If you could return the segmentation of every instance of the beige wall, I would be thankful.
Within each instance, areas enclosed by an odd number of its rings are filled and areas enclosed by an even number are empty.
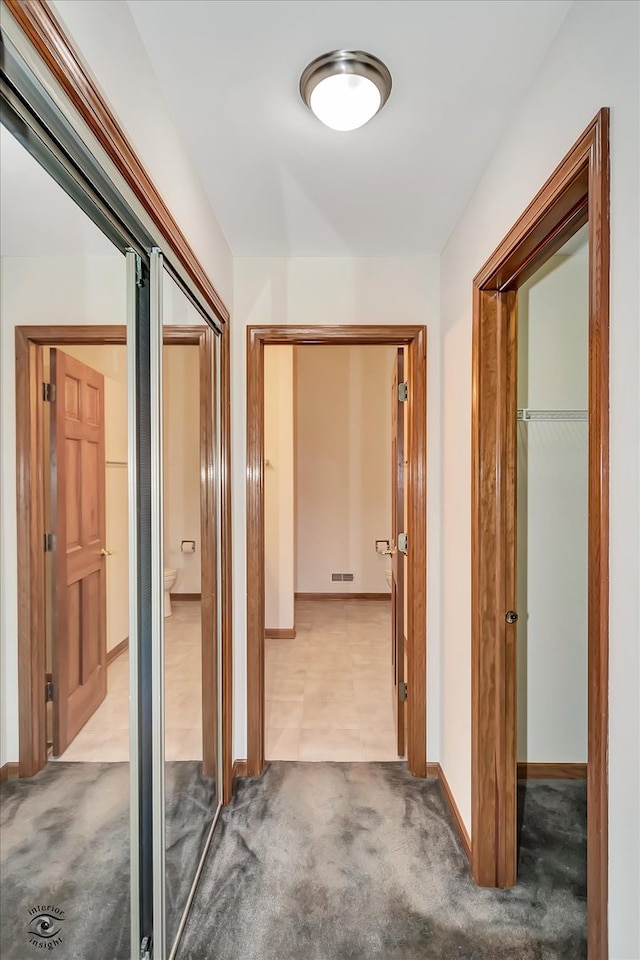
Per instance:
[[[296,516],[297,544],[296,591],[306,593],[389,593],[384,572],[388,560],[375,552],[375,540],[391,537],[391,381],[395,348],[352,346],[310,346],[296,348]],[[354,582],[331,582],[332,572],[354,574]]]
[[[176,568],[178,573],[173,593],[201,593],[200,484],[199,357],[199,347],[172,345],[164,347],[163,354],[164,531],[164,567]],[[195,553],[182,553],[181,540],[195,540]]]
[[[587,762],[587,529],[588,507],[588,422],[531,421],[518,423],[518,760],[533,762]],[[586,410],[588,406],[588,259],[585,250],[572,256],[555,256],[518,291],[518,406],[539,410]]]
[[[264,484],[265,508],[265,627],[273,629],[292,629],[294,625],[294,581],[295,559],[294,516],[294,347],[273,345],[265,347],[264,368],[264,419],[265,461]]]

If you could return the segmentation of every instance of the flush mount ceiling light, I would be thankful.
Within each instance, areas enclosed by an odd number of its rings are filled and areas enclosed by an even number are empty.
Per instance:
[[[337,50],[323,55],[313,60],[304,70],[300,79],[300,93],[304,102],[322,123],[337,131],[354,130],[368,122],[385,104],[391,91],[392,83],[391,75],[385,64],[373,55],[360,51]]]

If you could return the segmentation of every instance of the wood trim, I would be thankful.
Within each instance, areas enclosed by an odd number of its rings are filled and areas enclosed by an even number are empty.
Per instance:
[[[441,784],[443,793],[453,819],[456,830],[464,852],[468,860],[471,861],[471,841],[465,825],[443,769],[439,763],[437,765],[437,777]]]
[[[206,777],[218,776],[218,721],[217,704],[205,691],[219,690],[216,638],[219,638],[217,607],[218,562],[216,548],[219,536],[216,502],[215,475],[216,453],[215,422],[215,333],[208,327],[202,328],[198,337],[199,357],[199,435],[200,457],[200,505],[201,573],[200,610],[201,614],[202,726],[203,771]]]
[[[170,597],[171,601],[182,602],[202,602],[202,593],[170,593]]]
[[[233,747],[233,633],[232,610],[233,605],[232,582],[233,575],[232,558],[232,506],[231,467],[231,384],[230,361],[230,331],[227,323],[223,328],[220,346],[220,400],[222,407],[220,414],[221,447],[220,456],[220,469],[221,555],[222,572],[221,585],[222,595],[221,599],[222,689],[222,801],[225,804],[231,801],[233,789],[232,751]]]
[[[406,562],[407,594],[408,599],[406,625],[408,645],[408,694],[406,718],[408,768],[414,776],[424,777],[426,773],[427,752],[426,745],[426,686],[427,680],[426,619],[427,601],[426,592],[427,460],[426,437],[427,412],[426,355],[426,328],[422,326],[408,344],[409,421],[406,441],[407,471],[406,498],[408,519],[409,550]]]
[[[549,763],[535,762],[518,762],[517,767],[517,775],[518,779],[587,779],[587,763],[561,763],[553,762]]]
[[[20,776],[27,777],[36,774],[46,763],[46,712],[43,694],[45,672],[44,651],[44,553],[42,547],[44,532],[42,442],[42,407],[38,385],[42,381],[41,364],[42,345],[99,344],[126,344],[126,327],[113,325],[99,326],[29,326],[16,328],[17,498],[18,542],[30,544],[28,551],[19,551],[17,555]],[[225,771],[228,792],[231,782],[231,628],[230,457],[228,326],[224,326],[221,341],[221,436],[222,586],[223,590],[221,636],[222,649],[223,795],[225,788]],[[203,684],[216,683],[217,656],[205,639],[215,637],[215,593],[217,586],[214,546],[216,542],[214,472],[208,465],[215,462],[214,427],[210,417],[201,417],[201,467],[212,483],[202,492],[201,518],[203,594],[210,599],[202,607],[203,661]],[[215,335],[210,327],[203,325],[164,327],[164,344],[199,346],[202,397],[213,396]],[[204,755],[208,768],[216,769],[216,746],[209,734]],[[205,697],[202,732],[214,730],[209,712],[212,708]]]
[[[405,439],[405,405],[399,394],[400,384],[405,383],[405,347],[397,347],[396,352],[396,362],[392,382],[391,398],[392,414],[391,449],[391,510],[392,514],[391,535],[394,548],[391,558],[391,649],[394,677],[396,748],[399,756],[405,755],[407,749],[406,702],[399,697],[399,686],[407,681],[405,665],[408,661],[408,648],[405,626],[405,607],[406,603],[405,584],[405,555],[395,548],[400,533],[405,531],[405,524],[408,520],[408,512],[405,508],[405,466],[406,462]]]
[[[425,776],[427,772],[426,760],[426,328],[421,326],[394,325],[330,326],[270,326],[247,327],[247,558],[247,688],[248,776],[259,776],[264,768],[264,462],[264,349],[266,344],[303,345],[375,344],[393,346],[408,345],[408,377],[410,385],[408,463],[409,532],[408,585],[409,606],[407,628],[410,667],[407,712],[408,739],[407,760],[409,770],[416,776]]]
[[[0,785],[1,785],[10,779],[14,779],[19,777],[19,762],[8,762],[0,767]]]
[[[504,617],[516,569],[510,559],[511,511],[509,486],[515,470],[513,444],[505,425],[511,421],[511,335],[514,311],[511,293],[549,258],[589,215],[589,361],[588,704],[588,849],[587,853],[588,957],[604,960],[608,957],[607,915],[608,841],[607,774],[608,696],[609,413],[609,110],[602,108],[473,280],[472,427],[472,867],[476,881],[485,885],[506,886],[514,877],[516,834],[512,799],[517,769],[512,759],[515,724],[515,679],[512,668],[512,640],[505,630]]]
[[[17,543],[28,547],[19,550],[17,559],[18,615],[19,757],[19,776],[31,777],[45,765],[47,755],[45,706],[43,692],[43,682],[45,674],[45,611],[44,607],[45,585],[44,557],[42,537],[44,532],[43,467],[38,451],[42,448],[41,418],[38,413],[40,404],[37,392],[38,372],[42,365],[41,353],[21,329],[16,328],[16,421]]]
[[[265,638],[270,639],[295,639],[297,634],[295,627],[290,629],[271,628],[265,627]]]
[[[610,195],[609,110],[602,109],[593,123],[588,140],[589,162],[589,410],[588,633],[588,763],[587,789],[588,832],[587,847],[588,949],[590,958],[608,959],[608,794],[609,644],[609,315],[610,293],[610,232],[609,201]]]
[[[246,506],[247,544],[246,560],[247,592],[247,770],[248,776],[259,776],[264,769],[265,753],[264,691],[265,687],[264,646],[265,577],[264,496],[264,338],[248,327],[247,334],[247,498]]]
[[[87,70],[48,4],[43,0],[6,0],[7,7],[31,44],[129,187],[155,225],[170,244],[194,285],[221,322],[228,323],[229,313],[179,226],[141,162],[95,81]]]
[[[106,659],[107,667],[122,655],[126,651],[128,651],[129,643],[129,639],[127,636],[115,646],[107,651]]]
[[[303,592],[301,593],[295,593],[295,600],[354,600],[377,601],[391,601],[391,593],[347,593],[315,592]]]

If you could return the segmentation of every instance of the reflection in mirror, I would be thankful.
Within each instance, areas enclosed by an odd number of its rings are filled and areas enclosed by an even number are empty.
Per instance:
[[[175,282],[165,273],[163,287],[163,316],[165,335],[163,354],[163,450],[165,634],[165,804],[166,872],[166,943],[169,951],[175,942],[218,803],[218,787],[216,773],[218,728],[216,654],[216,612],[214,606],[215,553],[211,533],[215,526],[213,509],[203,516],[201,502],[207,503],[207,484],[211,483],[211,472],[207,467],[209,455],[203,445],[213,429],[214,408],[210,377],[200,376],[201,354],[198,339],[207,326]],[[175,333],[177,326],[191,331],[186,337]]]
[[[126,259],[3,126],[0,139],[1,211],[2,460],[4,485],[16,476],[16,427],[35,437],[32,453],[43,487],[19,488],[22,510],[42,510],[43,530],[54,535],[44,556],[41,669],[32,661],[30,682],[47,694],[45,744],[35,744],[47,761],[33,778],[9,780],[2,785],[0,832],[2,903],[0,954],[8,960],[57,946],[60,957],[85,958],[89,942],[92,957],[114,960],[130,958],[130,821],[127,476],[127,420],[126,345],[105,345],[98,333],[88,345],[86,326],[126,324]],[[18,702],[16,565],[21,563],[29,544],[17,543],[16,499],[13,493],[2,499],[2,699],[3,754],[0,762],[17,775],[19,716],[22,730],[32,722],[29,704]],[[29,410],[15,408],[15,327],[35,325],[42,331],[31,340],[34,397],[38,396],[37,433]],[[52,385],[44,398],[41,380]]]

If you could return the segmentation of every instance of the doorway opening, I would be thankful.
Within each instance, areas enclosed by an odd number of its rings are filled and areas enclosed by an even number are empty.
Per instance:
[[[404,422],[407,403],[399,396],[398,383],[403,383],[404,347],[360,345],[320,346],[268,345],[265,349],[265,760],[338,761],[393,761],[406,756],[404,688],[397,689],[405,681],[404,578],[405,555],[395,548],[406,527],[404,504]],[[397,500],[402,518],[397,523]]]
[[[609,220],[609,112],[602,109],[474,279],[472,462],[472,870],[478,884],[505,888],[514,885],[518,876],[517,749],[518,688],[517,683],[517,557],[518,291],[588,223],[588,292],[587,483],[586,592],[587,614],[586,700],[587,850],[587,936],[589,957],[607,958],[607,858],[608,594],[608,438]]]
[[[382,326],[354,327],[249,327],[248,332],[247,550],[248,604],[247,612],[248,676],[248,745],[247,771],[252,777],[261,774],[265,761],[265,628],[273,625],[265,624],[265,493],[269,458],[265,452],[265,349],[276,345],[305,349],[312,347],[376,346],[391,347],[390,358],[400,347],[407,358],[403,381],[407,383],[406,420],[406,529],[396,530],[397,534],[406,533],[406,561],[402,551],[402,564],[406,566],[407,623],[404,632],[407,639],[407,679],[406,701],[398,712],[406,717],[406,756],[409,769],[416,776],[426,776],[426,428],[426,331],[424,327]],[[324,601],[328,593],[332,598],[331,603],[349,605],[344,611],[334,607],[327,616],[343,620],[349,609],[355,617],[355,604],[369,605],[370,616],[375,617],[372,606],[386,605],[383,615],[390,619],[389,600],[343,599],[344,589],[335,589],[351,580],[330,581],[328,591],[298,589],[298,612],[308,628],[314,616],[308,605]],[[394,586],[386,589],[384,571],[391,548],[391,533],[372,538],[373,563],[379,565],[380,590],[365,592],[391,595]],[[385,405],[389,403],[392,371],[390,366],[384,391]],[[398,685],[398,671],[392,671],[390,650],[388,669]],[[395,740],[390,746],[398,757]],[[328,571],[344,576],[344,570]],[[289,638],[274,638],[284,644]],[[376,558],[376,538],[380,541]],[[394,569],[399,565],[394,554]],[[355,590],[348,597],[358,596]]]

